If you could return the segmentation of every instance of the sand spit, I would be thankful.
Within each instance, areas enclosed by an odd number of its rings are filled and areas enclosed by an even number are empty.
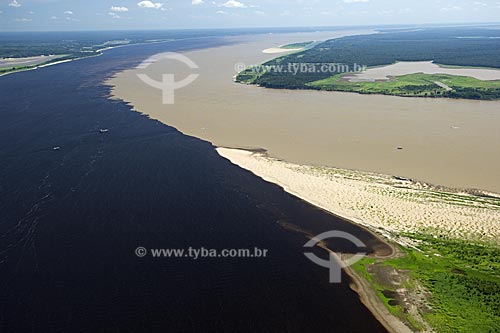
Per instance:
[[[303,48],[292,49],[276,48],[269,48],[264,50],[263,49],[262,53],[267,54],[275,54],[284,53],[295,52],[303,50]]]
[[[343,77],[355,82],[364,81],[388,80],[392,77],[418,73],[429,74],[443,74],[472,77],[481,80],[500,80],[500,69],[473,68],[443,67],[430,61],[420,61],[418,62],[398,62],[391,65],[371,68],[362,73],[345,76]]]
[[[403,233],[424,233],[500,244],[500,197],[472,194],[441,190],[419,183],[390,176],[325,167],[316,167],[289,163],[268,157],[263,154],[242,150],[223,148],[217,148],[218,153],[235,164],[250,171],[266,180],[282,186],[286,191],[328,211],[370,228],[387,237],[394,240],[397,235]]]

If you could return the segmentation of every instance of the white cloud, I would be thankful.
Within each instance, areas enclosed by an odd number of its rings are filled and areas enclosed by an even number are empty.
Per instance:
[[[17,8],[22,6],[21,5],[17,0],[12,0],[8,5],[8,6]]]
[[[154,3],[151,1],[142,1],[137,4],[140,8],[149,8],[158,9],[162,9],[163,5],[162,3]]]
[[[126,7],[120,6],[111,6],[110,10],[113,12],[127,12],[130,10]]]
[[[110,16],[114,19],[120,19],[121,17],[117,14],[114,12],[109,12],[108,15]]]
[[[69,15],[74,15],[73,11],[71,11],[67,10],[69,11],[64,11],[64,14]]]
[[[219,7],[234,8],[245,8],[249,7],[245,4],[236,0],[229,0],[221,4],[219,4]]]
[[[441,8],[441,11],[447,12],[454,11],[458,11],[462,10],[462,8],[458,6],[451,6],[447,7]]]
[[[59,19],[55,16],[53,16],[49,18],[51,19],[49,20],[55,20]]]
[[[204,3],[204,0],[192,0],[192,5],[199,5]]]
[[[217,14],[224,15],[228,15],[229,13],[225,11],[220,10],[216,12]]]
[[[28,22],[32,21],[32,19],[26,18],[18,18],[14,19],[14,21],[19,22]]]
[[[369,0],[343,0],[344,3],[365,3],[371,1]]]

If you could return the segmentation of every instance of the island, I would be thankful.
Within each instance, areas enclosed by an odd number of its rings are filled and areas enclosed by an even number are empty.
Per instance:
[[[353,36],[329,40],[304,50],[276,58],[261,65],[251,66],[237,75],[236,82],[254,84],[268,88],[305,89],[391,95],[407,97],[434,97],[485,100],[495,100],[500,98],[500,61],[496,55],[500,50],[498,30],[481,29],[481,36],[477,36],[477,32],[470,29],[446,28],[448,29],[425,29],[414,31],[382,31],[376,34]],[[310,41],[291,45],[310,45]],[[379,77],[365,74],[375,71]]]

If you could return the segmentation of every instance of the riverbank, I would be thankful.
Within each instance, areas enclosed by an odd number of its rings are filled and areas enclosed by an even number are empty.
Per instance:
[[[496,244],[500,245],[500,195],[481,191],[468,193],[462,191],[442,188],[427,184],[391,176],[326,167],[322,167],[294,164],[266,156],[265,154],[236,149],[218,148],[218,153],[240,167],[251,171],[266,180],[282,186],[285,190],[314,205],[366,227],[404,246],[413,246],[409,241],[399,236],[404,233],[414,234],[425,233],[441,236]]]
[[[393,244],[393,253],[386,256],[369,255],[345,271],[353,279],[352,289],[358,292],[362,301],[390,332],[440,332],[451,326],[459,332],[473,332],[475,326],[486,330],[494,326],[498,318],[492,305],[491,294],[497,295],[500,290],[500,278],[495,272],[498,267],[497,259],[500,252],[500,196],[493,193],[478,192],[467,193],[420,183],[390,176],[346,170],[292,164],[269,157],[262,152],[223,148],[216,148],[219,154],[239,166],[266,180],[282,187],[288,192],[333,214],[344,217],[371,230]],[[456,321],[458,315],[463,321]]]

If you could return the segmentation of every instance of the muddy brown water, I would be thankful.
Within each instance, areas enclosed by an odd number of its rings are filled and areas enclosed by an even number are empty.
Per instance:
[[[175,105],[162,105],[161,92],[140,81],[136,74],[145,73],[158,80],[162,73],[175,73],[179,79],[193,72],[184,65],[163,59],[145,69],[126,70],[109,82],[114,86],[114,96],[134,105],[135,109],[176,128],[184,133],[207,140],[218,146],[266,149],[271,156],[295,163],[336,167],[390,174],[454,188],[476,188],[500,193],[500,102],[399,97],[332,92],[276,90],[238,84],[232,81],[238,67],[260,63],[275,56],[262,53],[262,50],[284,44],[309,40],[320,40],[352,34],[370,33],[370,31],[330,32],[233,37],[233,45],[200,50],[184,53],[198,65],[199,69],[193,71],[201,75],[188,87],[175,91]]]

